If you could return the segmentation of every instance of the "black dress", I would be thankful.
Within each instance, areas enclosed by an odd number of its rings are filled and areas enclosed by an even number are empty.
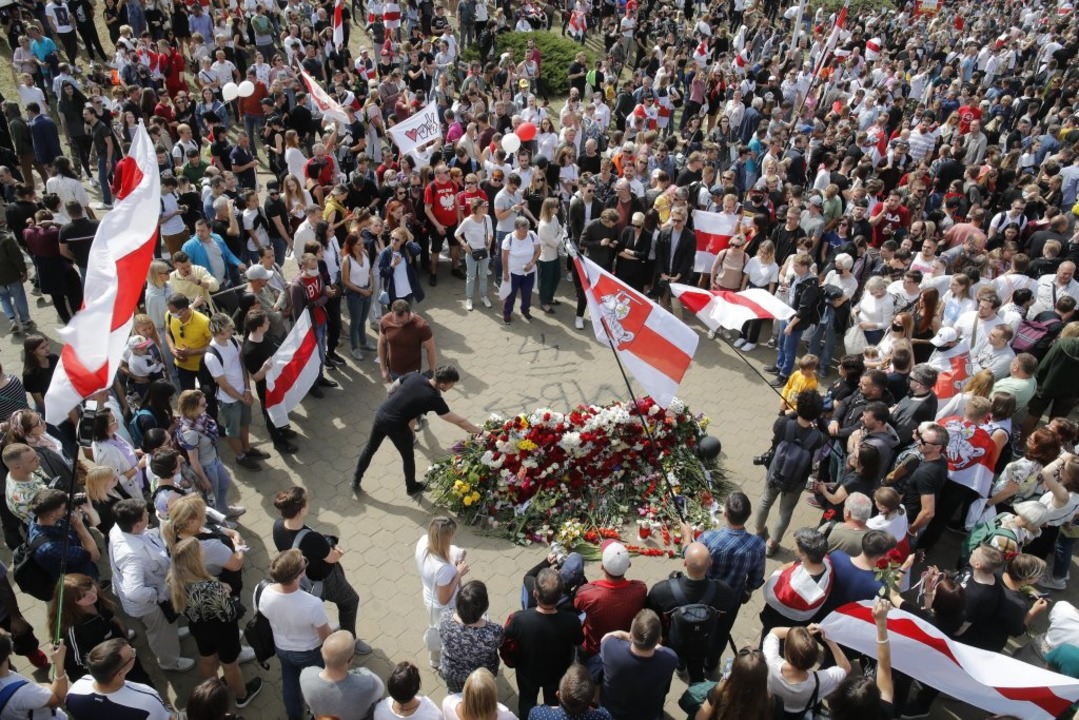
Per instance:
[[[72,683],[90,672],[85,664],[87,656],[93,648],[105,641],[116,638],[125,638],[123,631],[113,621],[113,613],[98,602],[98,614],[89,616],[81,622],[65,629],[64,638],[68,649],[65,661],[65,671]],[[126,676],[129,680],[154,687],[152,680],[136,657],[133,666]]]

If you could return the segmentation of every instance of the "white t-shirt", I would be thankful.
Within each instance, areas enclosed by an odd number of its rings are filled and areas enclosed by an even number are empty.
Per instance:
[[[866,521],[866,525],[869,529],[876,530],[881,530],[893,536],[897,541],[901,541],[906,535],[909,525],[908,519],[905,513],[897,512],[890,518],[886,518],[885,514],[879,514]]]
[[[70,33],[75,30],[72,15],[66,3],[55,3],[51,2],[46,5],[45,11],[48,18],[55,23],[57,32],[63,34]]]
[[[387,697],[376,706],[374,713],[374,720],[443,720],[442,710],[427,696],[418,697],[419,705],[413,713],[407,716],[396,713],[393,709],[393,698]]]
[[[140,717],[146,720],[169,720],[173,717],[156,691],[148,685],[127,681],[119,690],[107,694],[96,691],[93,686],[93,678],[88,674],[81,678],[71,685],[66,700],[66,704],[73,714],[83,717],[102,717],[122,719]]]
[[[27,682],[16,690],[0,714],[0,720],[35,720],[49,718],[56,720],[66,720],[67,716],[62,709],[51,710],[47,708],[47,704],[52,695],[51,691],[35,682],[32,678],[27,678],[15,672],[11,672],[0,680],[0,692],[15,682]]]
[[[322,600],[302,590],[286,593],[279,592],[274,585],[270,585],[262,592],[258,606],[259,611],[270,621],[273,630],[275,646],[281,650],[301,652],[312,650],[321,646],[321,641],[316,629],[329,623]]]
[[[774,261],[767,265],[762,264],[757,256],[750,258],[743,272],[749,276],[749,282],[752,287],[766,287],[778,281],[779,266]]]
[[[1051,606],[1049,617],[1050,622],[1048,631],[1045,638],[1048,646],[1054,648],[1066,644],[1074,644],[1079,645],[1079,610],[1068,601],[1058,601]]]
[[[769,669],[767,685],[769,690],[778,701],[783,703],[784,709],[790,712],[799,712],[807,706],[813,693],[815,685],[812,675],[801,683],[791,684],[782,675],[781,670],[784,660],[779,651],[779,639],[770,633],[764,640],[763,651]],[[815,671],[819,679],[818,698],[824,698],[831,694],[846,677],[847,672],[837,666]]]
[[[239,349],[234,338],[230,338],[223,346],[216,339],[212,340],[209,347],[215,349],[220,355],[220,359],[208,350],[204,355],[204,362],[211,375],[218,380],[217,398],[219,402],[229,404],[240,401],[226,393],[220,385],[220,380],[222,376],[233,389],[242,393],[246,386],[244,379],[243,367]]]
[[[270,243],[266,225],[259,221],[260,215],[260,208],[249,208],[244,210],[242,215],[244,232],[253,230],[259,241],[263,247],[267,247]],[[246,246],[249,251],[254,252],[260,250],[254,241],[248,233]]]
[[[449,601],[445,604],[439,603],[437,587],[446,586],[452,582],[456,574],[456,569],[453,564],[429,552],[427,536],[422,536],[417,543],[415,553],[415,559],[417,567],[423,586],[423,598],[426,606],[440,609],[453,605],[457,592],[456,587]],[[462,550],[452,545],[449,553],[451,558],[458,557]]]
[[[461,720],[456,710],[463,700],[461,694],[451,694],[446,697],[442,704],[442,714],[445,720]],[[512,713],[504,704],[498,702],[496,720],[517,720],[517,716]]]
[[[534,232],[529,231],[523,239],[518,237],[515,230],[504,238],[502,244],[502,250],[509,250],[509,256],[508,265],[510,274],[519,275],[525,275],[528,271],[524,269],[532,260],[535,255],[535,249],[539,242]]]

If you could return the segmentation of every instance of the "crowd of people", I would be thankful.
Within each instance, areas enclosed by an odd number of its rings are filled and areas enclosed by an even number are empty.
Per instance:
[[[763,1],[566,0],[562,3],[465,0],[204,3],[163,0],[50,0],[0,7],[19,97],[4,101],[0,137],[0,194],[6,231],[0,235],[0,307],[23,344],[22,375],[0,371],[4,541],[17,555],[0,579],[0,714],[67,711],[80,720],[173,717],[130,642],[141,631],[160,669],[205,677],[183,704],[190,720],[218,720],[246,707],[264,686],[250,662],[264,659],[244,616],[265,621],[280,666],[285,716],[389,720],[657,720],[677,672],[691,685],[682,705],[698,720],[810,716],[825,702],[832,717],[928,717],[941,689],[891,670],[888,608],[911,612],[955,641],[996,653],[1044,622],[1048,592],[1065,590],[1079,526],[1079,464],[1072,413],[1079,399],[1078,76],[1070,69],[1079,45],[1071,3],[958,2],[924,13],[919,2],[849,18]],[[420,670],[406,659],[383,678],[351,662],[373,651],[357,628],[359,597],[343,570],[341,541],[310,526],[303,487],[278,492],[269,578],[244,590],[246,546],[237,524],[247,509],[229,503],[234,467],[256,473],[268,457],[249,437],[257,400],[275,453],[311,452],[265,414],[266,376],[283,338],[306,312],[319,344],[313,403],[339,387],[330,371],[372,360],[393,392],[377,412],[351,484],[361,502],[363,475],[385,437],[403,455],[406,492],[420,494],[412,446],[428,412],[471,432],[480,430],[445,403],[459,373],[438,361],[434,327],[415,310],[441,278],[457,289],[432,292],[430,301],[492,311],[507,327],[539,310],[569,324],[559,285],[572,282],[573,326],[585,329],[586,293],[568,258],[575,250],[668,308],[672,282],[728,291],[763,288],[794,310],[789,320],[708,332],[767,374],[781,398],[756,502],[739,490],[725,499],[722,525],[685,547],[682,572],[651,587],[627,577],[631,555],[620,542],[604,543],[598,579],[587,583],[580,556],[554,551],[525,576],[520,609],[503,626],[486,619],[493,600],[454,541],[456,522],[438,516],[415,547],[428,625],[422,629],[428,659],[450,691],[441,704],[420,693]],[[59,359],[32,315],[28,293],[48,296],[61,324],[79,310],[98,217],[112,208],[114,170],[143,122],[155,147],[161,180],[160,240],[116,384],[57,424],[45,424],[45,398]],[[880,596],[887,566],[922,579],[917,601],[893,591],[875,605],[877,657],[849,657],[818,625],[835,607]],[[1022,658],[1079,678],[1079,610],[1054,602],[1047,632],[1023,644]],[[543,34],[580,40],[563,106],[551,105]],[[403,155],[387,131],[433,103],[443,136]],[[760,648],[743,648],[720,667],[741,607],[762,592]],[[767,573],[801,501],[821,511],[818,525],[793,532],[793,562]],[[499,663],[516,668],[517,714],[499,702]],[[27,595],[49,602],[47,627],[34,628],[23,615]],[[13,653],[54,674],[43,686],[13,670]],[[499,48],[500,34],[536,30],[521,56]],[[732,229],[715,248],[697,239],[703,220]],[[182,656],[181,637],[194,638],[199,658]],[[323,89],[349,120],[334,123]],[[338,628],[331,627],[323,601],[337,605]]]

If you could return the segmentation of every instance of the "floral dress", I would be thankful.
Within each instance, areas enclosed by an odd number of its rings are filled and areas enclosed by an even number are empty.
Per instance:
[[[464,682],[473,671],[481,667],[486,667],[493,674],[497,674],[499,666],[498,650],[502,643],[504,629],[496,623],[487,622],[481,626],[475,627],[463,624],[450,611],[443,615],[439,627],[439,633],[442,643],[442,650],[440,662],[440,672],[451,694],[463,691]]]

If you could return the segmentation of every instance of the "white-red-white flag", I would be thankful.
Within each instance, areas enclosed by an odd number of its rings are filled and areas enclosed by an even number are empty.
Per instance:
[[[578,40],[583,37],[587,27],[587,19],[583,11],[572,10],[568,25],[569,35]]]
[[[596,339],[604,345],[613,345],[623,365],[637,380],[642,387],[661,407],[666,408],[674,397],[697,348],[699,337],[695,332],[677,318],[588,259],[578,254],[574,261],[586,295]]]
[[[875,37],[870,39],[866,43],[866,49],[865,56],[867,61],[871,62],[876,61],[880,55],[881,49],[881,40]]]
[[[710,272],[718,253],[728,247],[730,239],[739,232],[741,216],[730,213],[719,213],[700,210],[695,210],[693,214],[693,220],[696,237],[697,249],[695,255],[694,272]]]
[[[388,2],[383,5],[383,19],[384,25],[387,30],[394,30],[400,27],[401,23],[401,12],[399,4],[395,2]]]
[[[825,66],[829,59],[830,55],[834,53],[848,14],[849,8],[849,0],[846,1],[836,17],[835,22],[824,49],[819,58],[813,73],[817,76]]]
[[[894,609],[889,612],[887,623],[893,668],[947,695],[996,715],[1020,717],[1026,720],[1051,720],[1063,714],[1079,697],[1079,680],[1058,674],[1000,653],[978,649],[953,640],[926,621],[900,610]],[[840,644],[873,657],[877,650],[875,623],[871,613],[871,600],[845,605],[830,613],[820,624],[826,636]]]
[[[834,581],[834,574],[831,561],[827,556],[824,560],[824,573],[816,579],[799,563],[775,570],[766,583],[764,589],[765,600],[768,605],[779,611],[785,616],[798,621],[807,621],[817,614],[830,594]]]
[[[301,67],[299,69],[300,75],[307,89],[308,93],[321,112],[324,118],[336,121],[345,124],[349,122],[348,116],[341,104],[329,95],[322,86]]]
[[[758,319],[787,320],[795,314],[794,310],[784,302],[762,288],[753,288],[740,292],[717,290],[707,290],[682,284],[671,283],[671,292],[711,330],[725,329],[738,330],[748,321]]]
[[[938,421],[948,432],[949,440],[945,452],[948,463],[948,475],[950,480],[973,490],[983,497],[987,497],[993,479],[997,456],[996,446],[987,430],[967,420],[961,416],[949,416]]]
[[[343,10],[343,0],[336,0],[333,12],[333,41],[336,48],[340,49],[345,42],[344,35]]]
[[[935,350],[927,362],[938,371],[938,379],[933,391],[940,400],[945,400],[959,393],[971,374],[971,361],[968,341],[962,340],[953,348]]]
[[[377,0],[371,0],[367,4],[367,24],[370,25],[374,23],[376,19],[382,17],[382,3]]]
[[[289,424],[288,413],[298,405],[314,384],[318,377],[320,364],[316,335],[310,320],[309,310],[305,310],[271,360],[273,364],[266,377],[265,411],[276,427],[284,427]]]
[[[58,425],[67,418],[70,410],[88,397],[111,386],[124,354],[138,303],[158,238],[160,207],[160,178],[154,145],[141,121],[122,169],[114,207],[100,222],[89,252],[83,307],[58,334],[65,344],[45,398],[47,422]]]
[[[700,68],[706,67],[709,61],[710,55],[710,50],[708,44],[704,38],[698,44],[694,52],[693,59]]]

